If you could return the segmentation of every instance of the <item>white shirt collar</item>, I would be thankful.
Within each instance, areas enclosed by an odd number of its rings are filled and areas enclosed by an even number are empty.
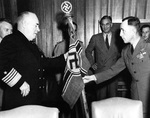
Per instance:
[[[104,41],[106,41],[106,34],[108,36],[108,41],[110,46],[111,41],[112,33],[113,32],[111,32],[107,34],[105,33],[103,33]]]

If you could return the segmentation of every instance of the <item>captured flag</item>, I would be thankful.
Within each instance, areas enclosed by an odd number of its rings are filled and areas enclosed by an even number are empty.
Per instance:
[[[90,65],[85,55],[85,50],[82,42],[76,39],[75,41],[72,37],[70,40],[69,52],[68,53],[67,63],[63,80],[64,81],[64,85],[62,93],[62,97],[70,106],[70,108],[74,108],[73,107],[80,96],[84,88],[84,84],[82,78],[83,76],[87,74],[87,70],[89,69]]]

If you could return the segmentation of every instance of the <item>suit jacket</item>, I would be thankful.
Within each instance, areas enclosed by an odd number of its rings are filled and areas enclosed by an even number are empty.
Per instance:
[[[97,73],[107,69],[112,66],[116,62],[120,55],[118,48],[116,45],[116,41],[117,39],[115,38],[115,34],[112,32],[111,44],[110,45],[109,50],[106,46],[103,35],[102,33],[97,34],[92,36],[91,40],[90,40],[89,44],[86,49],[86,55],[92,66],[94,63],[98,63],[97,64],[98,69],[95,72]],[[95,58],[95,62],[94,60],[92,51],[94,51]]]
[[[131,97],[134,99],[141,100],[143,103],[144,109],[144,113],[148,112],[148,108],[150,104],[149,105],[150,98],[149,100],[150,90],[150,69],[150,43],[147,43],[142,39],[141,38],[137,45],[135,49],[133,54],[131,54],[131,45],[127,45],[123,50],[122,53],[122,57],[117,61],[115,65],[114,65],[109,69],[100,73],[99,73],[95,75],[97,79],[96,83],[100,83],[109,79],[116,75],[120,72],[127,67],[132,76],[131,91]]]
[[[4,38],[0,45],[0,77],[5,84],[6,82],[7,86],[4,95],[4,109],[9,109],[20,106],[28,104],[40,104],[41,100],[41,96],[38,94],[39,88],[45,87],[41,84],[43,84],[44,76],[45,69],[51,69],[64,68],[65,66],[65,62],[64,57],[63,55],[59,57],[55,58],[46,58],[42,52],[40,51],[35,43],[28,41],[28,40],[21,32],[17,31],[16,32]],[[30,90],[29,94],[25,97],[22,97],[21,92],[19,88],[25,81],[30,85]]]

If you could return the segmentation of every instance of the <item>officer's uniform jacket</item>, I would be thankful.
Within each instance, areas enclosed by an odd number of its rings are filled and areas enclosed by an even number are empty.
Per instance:
[[[132,99],[142,100],[144,108],[144,113],[146,113],[148,109],[148,105],[150,105],[148,101],[150,101],[149,97],[150,93],[150,43],[147,43],[142,39],[141,38],[137,45],[132,55],[132,47],[131,45],[127,45],[123,50],[122,52],[122,56],[116,63],[116,64],[111,67],[111,68],[107,70],[102,72],[95,75],[97,79],[96,83],[100,83],[107,80],[116,75],[120,72],[127,67],[132,76],[131,91],[131,95]]]
[[[65,60],[63,54],[59,57],[53,58],[46,58],[41,51],[40,51],[35,43],[28,41],[28,40],[21,32],[17,31],[16,32],[4,38],[0,45],[0,77],[3,82],[7,84],[6,89],[4,93],[4,99],[3,101],[5,109],[9,109],[20,106],[26,104],[40,104],[40,99],[41,99],[38,93],[39,88],[44,88],[44,85],[42,80],[44,79],[43,74],[46,68],[47,69],[51,69],[64,68],[65,66]],[[21,92],[19,88],[26,81],[30,86],[30,90],[29,95],[25,96],[27,97],[22,97]]]

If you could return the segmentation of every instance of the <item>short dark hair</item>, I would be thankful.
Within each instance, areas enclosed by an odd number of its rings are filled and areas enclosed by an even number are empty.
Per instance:
[[[128,20],[128,25],[134,26],[137,30],[137,31],[140,35],[140,21],[138,17],[130,16],[125,18],[121,21],[123,21]]]
[[[109,19],[112,23],[112,19],[111,16],[106,15],[102,17],[99,23],[100,23],[101,26],[103,20],[105,19]]]
[[[145,24],[141,26],[141,32],[143,28],[149,28],[150,30],[150,25],[149,24]]]

